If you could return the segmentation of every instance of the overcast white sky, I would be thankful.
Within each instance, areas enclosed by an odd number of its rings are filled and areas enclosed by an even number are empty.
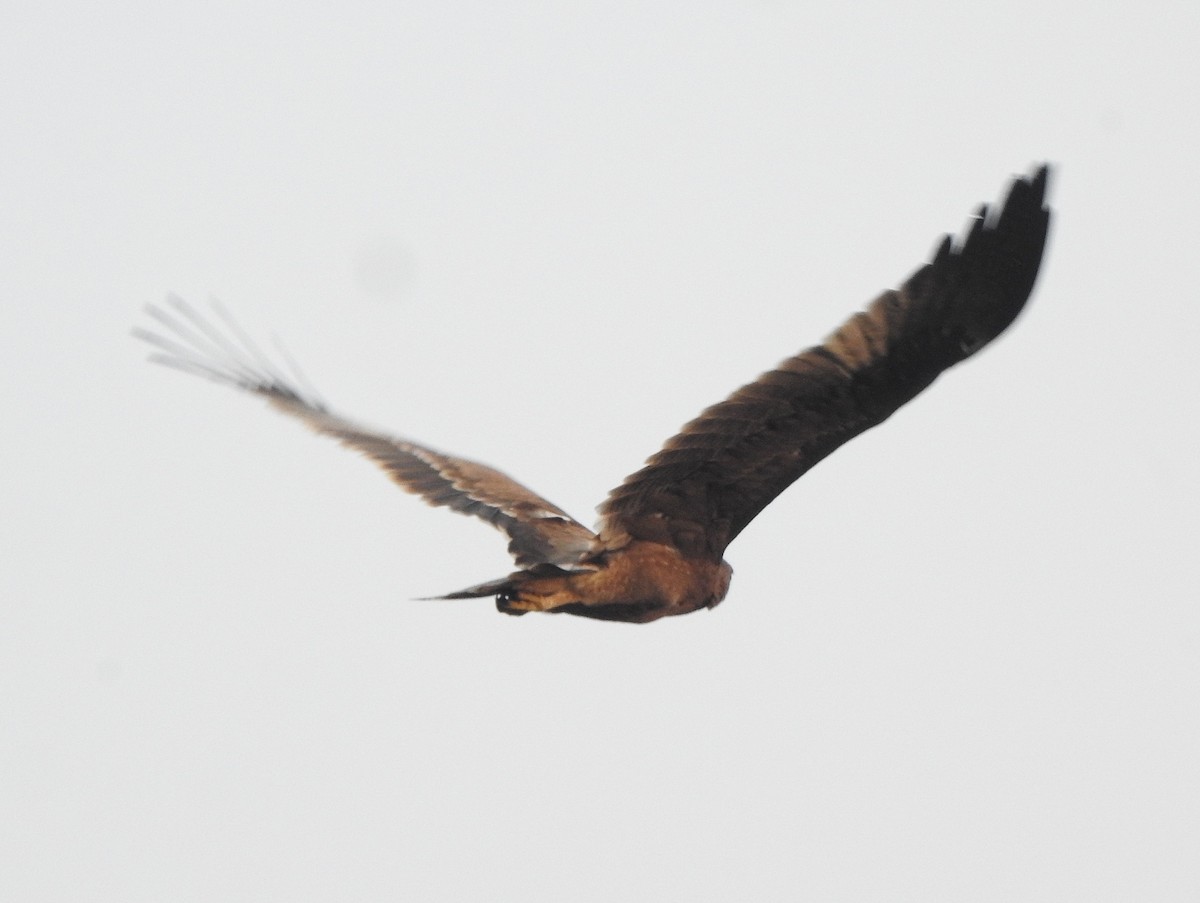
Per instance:
[[[0,898],[16,901],[511,900],[1193,901],[1200,897],[1200,479],[1197,475],[1200,4],[955,3],[131,3],[7,4],[0,42],[0,402],[4,431],[0,502]],[[1053,161],[1054,233],[1034,301],[1010,334],[795,485],[730,548],[733,588],[720,608],[643,627],[559,617],[503,618],[488,601],[411,602],[507,572],[503,536],[404,496],[366,463],[231,392],[148,365],[127,330],[166,292],[222,300],[255,335],[280,334],[325,396],[345,413],[506,469],[586,521],[606,491],[703,407],[825,333],[925,260],[936,241],[1038,160]]]

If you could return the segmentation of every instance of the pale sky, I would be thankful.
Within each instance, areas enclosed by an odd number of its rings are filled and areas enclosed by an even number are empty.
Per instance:
[[[1199,6],[1192,1],[1139,4],[786,3],[116,3],[8,4],[0,31],[0,403],[5,431],[0,506],[0,899],[17,901],[514,900],[1193,901],[1200,897],[1200,500],[1196,344],[1200,334]],[[1010,332],[874,431],[843,448],[778,499],[729,549],[734,584],[721,607],[644,626],[496,613],[490,601],[411,601],[506,574],[505,538],[477,522],[422,506],[363,461],[234,393],[148,364],[129,331],[167,292],[224,303],[255,336],[279,334],[327,399],[346,414],[506,470],[589,524],[602,496],[699,410],[823,335],[923,262],[940,238],[1041,160],[1052,162],[1053,235],[1034,299]]]

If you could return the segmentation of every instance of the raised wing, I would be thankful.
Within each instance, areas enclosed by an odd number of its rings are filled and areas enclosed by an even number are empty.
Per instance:
[[[1015,180],[1000,210],[982,208],[958,243],[946,236],[931,262],[914,272],[900,289],[886,292],[863,311],[856,314],[822,344],[789,359],[691,421],[638,471],[627,478],[601,505],[600,541],[611,543],[623,536],[673,543],[687,554],[720,556],[724,549],[767,504],[816,463],[853,437],[878,424],[933,382],[942,371],[975,353],[1005,329],[1023,308],[1037,277],[1049,225],[1049,212],[1044,203],[1048,169],[1044,165],[1030,177]]]
[[[435,506],[441,506],[482,519],[510,536],[509,551],[521,567],[542,563],[568,566],[577,562],[590,547],[595,535],[554,505],[502,473],[484,465],[444,454],[406,440],[385,436],[358,425],[330,411],[307,385],[291,361],[287,361],[297,378],[291,380],[263,355],[228,316],[217,310],[228,330],[221,331],[178,297],[168,297],[169,310],[151,305],[146,311],[164,328],[167,335],[136,328],[133,334],[156,348],[150,360],[263,396],[274,408],[299,419],[316,432],[331,437],[379,464],[397,484]]]

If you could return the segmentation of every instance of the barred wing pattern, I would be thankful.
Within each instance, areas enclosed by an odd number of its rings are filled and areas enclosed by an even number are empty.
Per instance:
[[[719,558],[727,546],[761,510],[805,472],[845,442],[881,422],[934,381],[941,372],[973,354],[1003,331],[1023,309],[1040,266],[1050,216],[1044,202],[1048,169],[1041,167],[1031,177],[1015,180],[1000,210],[982,208],[960,242],[946,236],[931,262],[917,270],[900,289],[886,292],[822,343],[787,360],[691,421],[639,470],[624,481],[600,507],[602,540],[619,537],[671,543],[688,555]]]
[[[451,456],[409,441],[380,434],[333,413],[305,384],[297,370],[296,378],[287,377],[245,335],[224,312],[216,308],[227,329],[220,330],[179,298],[169,297],[169,310],[151,305],[147,310],[168,335],[137,328],[134,334],[158,349],[151,360],[259,395],[278,410],[301,420],[313,431],[331,437],[381,466],[396,484],[433,504],[482,519],[510,537],[509,551],[519,565],[574,565],[591,547],[595,535],[556,506],[499,471],[482,464]]]

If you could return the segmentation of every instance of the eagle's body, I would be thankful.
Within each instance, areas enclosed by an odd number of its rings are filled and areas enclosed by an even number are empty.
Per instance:
[[[685,614],[702,607],[713,607],[726,597],[733,569],[718,556],[688,556],[670,543],[626,539],[609,550],[597,541],[597,549],[569,570],[547,564],[516,572],[505,579],[445,596],[450,599],[495,594],[499,610],[519,615],[529,611],[553,611],[606,620],[646,622],[670,615]]]
[[[218,330],[178,299],[171,299],[177,316],[155,307],[149,311],[175,338],[137,329],[136,334],[157,347],[157,361],[259,394],[280,410],[373,459],[401,486],[431,503],[482,518],[510,536],[509,549],[520,569],[505,577],[442,598],[493,596],[503,612],[552,611],[608,620],[645,622],[717,605],[727,594],[732,570],[722,557],[727,546],[767,504],[812,466],[848,440],[879,423],[929,385],[944,370],[976,352],[1004,330],[1025,305],[1039,269],[1050,221],[1044,199],[1048,169],[1041,167],[1029,178],[1015,180],[1000,210],[982,210],[958,244],[946,236],[931,262],[921,267],[897,290],[887,291],[822,343],[793,357],[703,412],[607,497],[595,533],[529,489],[490,467],[367,430],[337,415],[279,371],[228,320],[229,333]]]

